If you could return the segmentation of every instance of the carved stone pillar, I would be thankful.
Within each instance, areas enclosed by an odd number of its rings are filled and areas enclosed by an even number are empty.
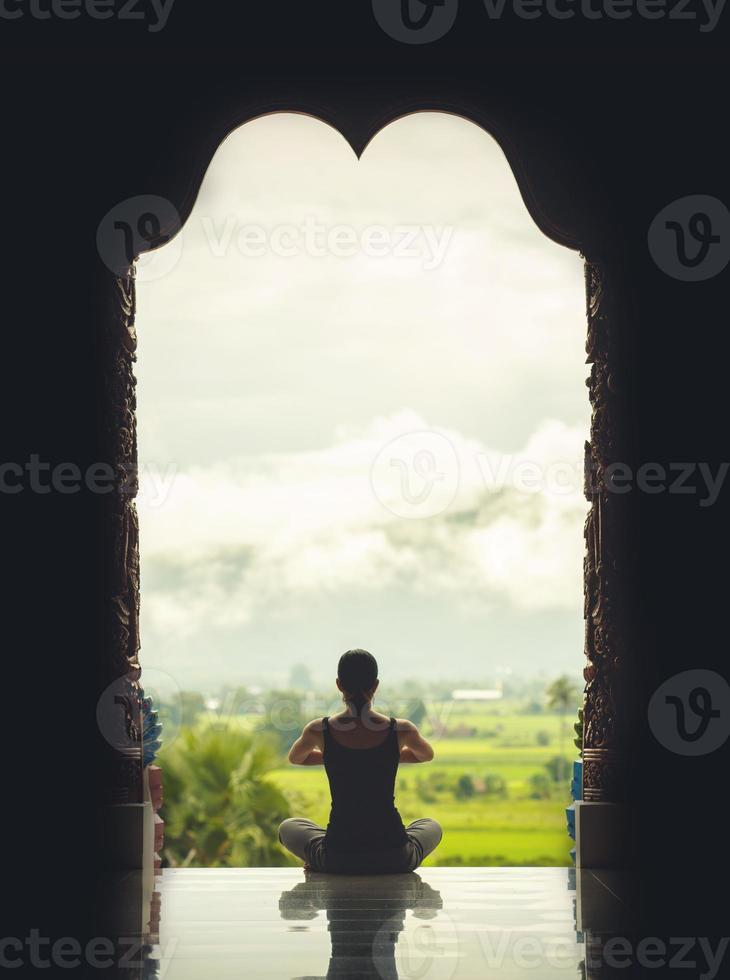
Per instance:
[[[585,494],[591,506],[585,525],[585,654],[588,661],[584,669],[585,686],[583,756],[583,798],[585,802],[620,803],[626,799],[632,722],[629,635],[631,588],[630,518],[633,492],[628,490],[623,468],[632,463],[628,406],[628,354],[621,332],[625,327],[624,318],[619,316],[617,295],[609,288],[606,269],[589,261],[585,262],[588,315],[587,361],[592,367],[587,383],[592,407],[591,438],[585,449]]]
[[[126,276],[119,278],[109,276],[103,313],[102,336],[103,389],[102,434],[103,458],[114,470],[113,489],[103,497],[103,569],[105,593],[104,648],[100,681],[104,693],[99,703],[98,715],[108,761],[104,781],[104,797],[107,804],[140,804],[143,800],[141,724],[137,692],[139,675],[139,526],[134,499],[137,493],[136,382],[133,369],[136,353],[134,268],[130,268]]]

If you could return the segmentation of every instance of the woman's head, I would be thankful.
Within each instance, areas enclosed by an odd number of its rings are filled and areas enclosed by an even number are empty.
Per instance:
[[[378,685],[378,667],[375,658],[367,651],[360,649],[355,649],[347,652],[341,656],[338,666],[337,686],[344,696],[346,701],[352,704],[358,712],[371,700]]]

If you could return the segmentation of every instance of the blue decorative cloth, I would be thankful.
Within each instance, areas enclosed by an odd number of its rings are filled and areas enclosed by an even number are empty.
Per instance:
[[[583,766],[582,761],[573,761],[573,777],[571,783],[571,793],[573,801],[582,799],[582,788]]]
[[[571,784],[571,796],[574,803],[566,809],[567,834],[574,842],[576,838],[575,821],[575,801],[582,801],[582,787],[583,765],[581,760],[573,762],[573,768]],[[572,849],[570,853],[575,864],[575,849]]]
[[[142,718],[143,764],[146,767],[153,763],[161,747],[161,741],[162,725],[153,704],[152,698],[145,696],[144,691],[140,686],[140,702]]]
[[[575,840],[575,806],[573,803],[571,806],[567,807],[565,811],[566,815],[568,836],[573,840]]]

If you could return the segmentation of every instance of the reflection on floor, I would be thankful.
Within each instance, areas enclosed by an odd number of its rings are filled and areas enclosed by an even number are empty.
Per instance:
[[[601,931],[620,927],[621,904],[617,881],[588,871],[577,876],[572,869],[530,868],[428,868],[412,874],[375,877],[334,877],[287,869],[165,870],[155,886],[161,900],[161,927],[149,950],[144,976],[159,976],[169,980],[255,980],[259,978],[374,978],[378,980],[465,980],[493,975],[505,978],[560,976],[580,978],[595,975],[584,965],[589,938],[581,932],[581,903],[596,922],[602,919]]]

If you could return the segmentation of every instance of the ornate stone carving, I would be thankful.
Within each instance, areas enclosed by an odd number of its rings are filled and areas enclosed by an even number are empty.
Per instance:
[[[587,361],[591,366],[588,384],[592,408],[591,439],[585,448],[585,494],[591,506],[585,525],[585,654],[588,661],[584,669],[585,687],[583,757],[584,761],[583,794],[586,801],[620,802],[625,796],[628,746],[627,720],[629,716],[626,700],[629,688],[626,650],[629,588],[627,578],[629,564],[626,560],[629,502],[625,494],[616,492],[606,480],[607,468],[612,464],[630,462],[625,394],[620,383],[621,371],[619,329],[603,269],[587,260],[586,275],[588,318]]]
[[[104,381],[102,423],[103,460],[113,468],[114,476],[111,492],[104,496],[104,525],[105,643],[106,649],[101,680],[104,687],[113,686],[115,692],[111,703],[117,706],[121,716],[120,739],[109,745],[111,755],[109,777],[106,781],[108,802],[140,802],[142,798],[142,751],[138,693],[140,636],[139,631],[140,594],[139,585],[139,528],[134,498],[137,494],[136,385],[133,367],[136,357],[134,268],[130,268],[127,276],[108,280],[108,292],[102,327]]]

